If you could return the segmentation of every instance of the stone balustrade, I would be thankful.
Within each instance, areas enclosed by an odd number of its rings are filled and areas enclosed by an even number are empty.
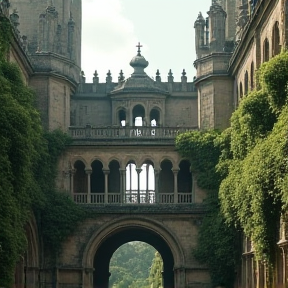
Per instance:
[[[159,193],[157,196],[154,191],[139,191],[139,192],[135,190],[126,192],[123,198],[120,193],[108,193],[108,199],[105,203],[105,193],[88,193],[73,193],[73,199],[75,203],[80,204],[127,204],[131,205],[152,204],[171,204],[175,203],[175,193]],[[177,193],[177,204],[188,204],[192,203],[192,192],[188,193]]]
[[[154,139],[173,139],[180,133],[186,132],[199,129],[196,127],[135,127],[128,127],[130,126],[122,127],[93,127],[89,125],[85,127],[69,127],[69,133],[73,140],[91,139],[100,140],[108,139],[113,140],[137,138]]]

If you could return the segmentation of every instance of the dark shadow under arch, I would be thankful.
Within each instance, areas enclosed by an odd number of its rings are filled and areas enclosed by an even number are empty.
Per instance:
[[[94,269],[93,280],[93,288],[108,288],[110,275],[109,270],[109,266],[110,260],[114,252],[122,245],[129,242],[134,241],[141,241],[146,243],[154,247],[160,254],[162,258],[163,262],[163,288],[174,288],[174,259],[171,250],[168,245],[163,238],[156,233],[148,229],[143,228],[139,227],[126,227],[122,229],[118,232],[112,234],[107,237],[100,246],[96,253],[94,257],[94,261],[93,265]]]

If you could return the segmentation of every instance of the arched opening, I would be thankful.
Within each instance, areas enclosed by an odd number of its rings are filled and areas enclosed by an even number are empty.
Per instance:
[[[92,163],[91,168],[92,166],[91,183],[91,193],[99,193],[103,194],[103,199],[104,199],[105,185],[105,178],[103,170],[103,164],[98,160],[96,160]],[[103,201],[100,202],[104,203],[104,200]]]
[[[140,168],[137,168],[135,163],[131,162],[126,167],[126,183],[125,202],[134,204],[138,203],[144,203],[148,204],[151,203],[155,203],[155,179],[153,163],[150,161],[145,161]]]
[[[25,253],[20,258],[16,265],[15,269],[14,278],[14,283],[13,287],[32,287],[30,288],[37,287],[39,284],[37,274],[39,267],[39,253],[37,227],[36,221],[33,216],[27,224],[25,228],[26,234],[27,245]]]
[[[151,110],[150,115],[150,125],[153,126],[159,126],[160,124],[160,113],[158,109],[155,108]]]
[[[263,62],[265,62],[269,61],[269,42],[267,38],[266,38],[263,45]]]
[[[108,203],[120,203],[120,166],[118,162],[119,161],[114,160],[109,163],[109,171],[110,171],[108,175]]]
[[[192,176],[190,169],[191,163],[187,160],[182,160],[179,165],[179,170],[177,175],[177,179],[178,195],[177,203],[192,203]]]
[[[83,162],[79,160],[74,163],[74,167],[75,171],[73,178],[73,193],[86,193],[88,192],[87,187],[87,182],[88,180],[87,175],[85,171],[85,166]]]
[[[133,118],[133,126],[146,126],[145,114],[145,110],[143,106],[139,104],[134,107],[132,112]]]
[[[183,193],[192,192],[192,175],[190,169],[191,164],[190,163],[188,160],[182,160],[179,165],[180,170],[179,170],[177,179],[178,183],[178,192]]]
[[[130,287],[162,287],[162,281],[163,261],[158,251],[152,246],[144,242],[138,241],[134,241],[123,244],[115,251],[110,261],[109,270],[111,274],[109,281],[109,287],[113,288]]]
[[[162,258],[163,262],[163,288],[174,288],[174,259],[170,248],[161,236],[157,233],[153,231],[142,227],[133,226],[129,227],[123,228],[116,233],[111,233],[101,244],[97,250],[94,257],[93,265],[94,269],[93,278],[93,288],[108,288],[109,284],[109,279],[111,275],[109,267],[112,256],[119,247],[126,243],[135,241],[139,241],[144,242],[154,247],[158,251]]]
[[[252,60],[250,71],[250,76],[251,90],[255,89],[254,88],[254,63]]]
[[[279,22],[276,22],[274,25],[272,35],[272,55],[273,57],[279,54],[281,50],[280,39]]]
[[[243,87],[242,82],[240,82],[239,93],[240,99],[244,98],[243,97]]]
[[[124,109],[120,109],[122,110],[119,110],[118,114],[118,118],[119,120],[120,126],[125,126],[126,124],[126,111]]]
[[[246,69],[244,80],[244,87],[245,91],[244,92],[246,96],[248,93],[248,80],[249,82],[248,78],[249,79],[248,75],[248,71]]]
[[[165,160],[163,161],[162,161],[160,166],[161,170],[159,174],[159,198],[160,203],[174,203],[174,193],[173,195],[174,189],[174,175],[172,169],[173,166],[170,160]]]

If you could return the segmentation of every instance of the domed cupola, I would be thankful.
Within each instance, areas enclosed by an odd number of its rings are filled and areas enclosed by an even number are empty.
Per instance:
[[[137,55],[133,57],[131,61],[130,62],[130,66],[134,68],[134,72],[132,73],[131,77],[136,76],[143,76],[147,74],[144,71],[144,70],[149,64],[149,63],[141,54],[140,47],[142,47],[142,44],[141,46],[139,42],[137,46],[138,48]]]
[[[110,93],[110,95],[120,94],[127,93],[136,93],[134,92],[143,93],[154,93],[169,94],[166,88],[159,83],[155,81],[148,76],[144,70],[148,66],[149,62],[141,55],[140,47],[142,47],[139,42],[137,46],[138,48],[137,55],[133,57],[130,62],[130,66],[134,68],[134,71],[128,79],[119,82],[119,83]]]

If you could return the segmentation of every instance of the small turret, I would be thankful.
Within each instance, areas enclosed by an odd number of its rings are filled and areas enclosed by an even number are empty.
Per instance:
[[[227,14],[226,13],[223,9],[218,3],[217,1],[213,0],[209,11],[208,12],[209,17],[210,37],[210,51],[213,52],[223,52],[223,49],[225,45],[225,23]]]
[[[205,29],[206,23],[205,25],[205,20],[203,17],[201,12],[199,12],[197,19],[194,24],[195,32],[195,45],[197,57],[198,58],[200,50],[205,44]]]

